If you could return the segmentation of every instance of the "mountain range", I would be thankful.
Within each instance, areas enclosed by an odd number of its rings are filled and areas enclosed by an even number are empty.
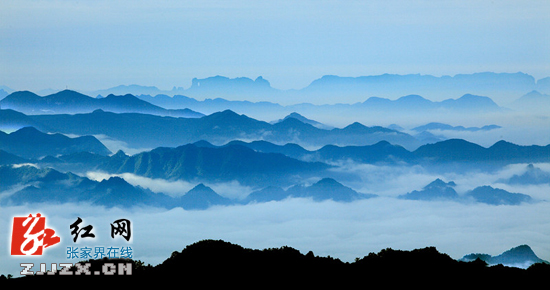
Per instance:
[[[495,125],[487,125],[480,127],[474,127],[454,126],[450,125],[436,122],[433,122],[420,126],[415,127],[411,130],[415,131],[420,132],[432,130],[441,130],[464,131],[475,132],[480,131],[487,131],[502,128],[501,126]]]
[[[0,149],[24,158],[37,158],[49,155],[55,156],[60,155],[64,155],[83,151],[103,155],[107,155],[112,153],[98,140],[92,136],[85,136],[73,138],[68,137],[62,134],[47,134],[39,131],[33,127],[24,127],[10,134],[0,131]]]
[[[31,115],[42,114],[68,114],[89,113],[95,110],[101,109],[107,111],[119,113],[138,113],[178,117],[195,118],[204,116],[203,114],[187,109],[165,109],[142,100],[130,94],[122,95],[109,95],[104,98],[93,98],[77,92],[69,90],[64,90],[59,92],[42,97],[28,91],[21,91],[15,92],[7,96],[0,101],[0,106],[4,109],[10,109]]]
[[[357,200],[376,197],[378,195],[366,193],[360,193],[340,183],[334,179],[326,177],[310,185],[296,184],[285,190],[279,186],[285,184],[274,178],[269,178],[269,182],[255,182],[255,188],[264,184],[263,188],[253,191],[242,200],[223,197],[201,182],[188,192],[181,192],[179,196],[173,197],[160,193],[154,193],[139,186],[133,186],[120,177],[114,176],[100,181],[96,181],[68,172],[64,173],[52,168],[23,165],[18,166],[4,165],[0,167],[0,192],[7,191],[13,191],[8,195],[0,199],[0,203],[6,205],[17,205],[44,202],[52,203],[85,202],[108,207],[130,207],[143,205],[167,208],[181,207],[185,209],[205,209],[215,205],[224,206],[228,205],[278,201],[289,198],[310,198],[315,201],[332,200],[338,202],[351,202]],[[452,181],[446,183],[440,179],[436,179],[419,191],[413,191],[397,197],[401,199],[432,201],[452,201],[468,203],[474,202],[492,205],[516,205],[536,201],[528,195],[510,192],[489,186],[481,186],[460,195],[453,188],[457,185]],[[188,179],[192,182],[199,183],[201,179],[196,178]],[[150,169],[154,167],[149,164],[143,165]],[[202,166],[198,164],[197,169],[202,170]],[[141,176],[148,176],[147,172]],[[175,177],[180,180],[184,177]]]
[[[260,185],[267,183],[286,183],[289,178],[299,176],[305,177],[316,174],[331,167],[321,162],[306,162],[291,158],[282,154],[257,152],[244,146],[225,146],[217,148],[199,147],[192,144],[188,144],[174,148],[160,147],[150,151],[144,152],[131,156],[116,155],[107,162],[102,164],[96,169],[115,174],[126,173],[131,173],[151,178],[161,178],[169,180],[177,179],[191,181],[203,180],[211,182],[219,182],[237,180],[246,184]]]
[[[228,109],[258,117],[268,117],[295,112],[305,114],[318,115],[352,113],[356,115],[362,112],[375,112],[383,110],[387,114],[416,115],[421,112],[442,113],[442,112],[451,113],[470,114],[480,112],[499,112],[504,110],[488,97],[465,94],[457,99],[450,98],[443,101],[431,101],[419,95],[409,95],[401,96],[395,100],[377,97],[370,97],[363,101],[346,104],[346,103],[327,104],[299,103],[284,105],[271,101],[263,101],[253,102],[249,101],[229,100],[218,98],[213,99],[209,98],[199,101],[190,97],[179,95],[171,97],[167,95],[139,95],[138,98],[161,107],[176,109],[177,108],[190,108],[207,114]]]
[[[548,93],[540,93],[539,91],[533,90],[514,101],[511,105],[514,108],[529,112],[543,113],[547,113],[550,106],[550,92],[546,91]]]
[[[530,164],[525,167],[525,171],[521,174],[515,174],[511,177],[507,179],[502,179],[498,181],[509,184],[550,184],[550,173],[547,172],[538,167],[536,167],[532,164]]]
[[[439,77],[430,75],[410,74],[404,75],[390,74],[350,77],[327,75],[313,81],[307,86],[301,89],[281,90],[272,87],[269,82],[260,76],[254,80],[246,77],[230,78],[222,76],[217,76],[200,79],[193,79],[189,88],[175,87],[171,90],[161,90],[155,87],[142,87],[134,85],[126,86],[120,86],[104,90],[88,92],[92,96],[114,94],[155,95],[164,94],[169,96],[184,95],[198,99],[207,99],[224,98],[230,100],[270,101],[285,105],[296,104],[296,100],[318,104],[326,104],[334,102],[336,95],[344,96],[357,102],[371,96],[379,96],[393,99],[413,93],[425,96],[431,99],[442,98],[451,98],[458,95],[473,94],[495,97],[516,98],[529,92],[535,90],[545,93],[550,93],[550,78],[536,80],[530,75],[522,73],[505,73],[484,72],[478,73]]]
[[[550,145],[542,146],[535,145],[523,146],[504,141],[500,141],[487,148],[462,139],[451,139],[435,143],[423,145],[415,150],[410,151],[398,145],[393,145],[386,141],[381,141],[373,145],[357,146],[343,146],[327,145],[317,150],[307,150],[297,144],[290,143],[283,145],[278,145],[265,141],[254,141],[250,142],[232,141],[225,145],[238,145],[245,146],[260,152],[271,153],[280,153],[296,159],[312,161],[328,162],[329,163],[350,160],[360,163],[376,163],[397,164],[401,162],[412,164],[444,163],[448,162],[469,163],[487,163],[506,164],[528,162],[548,162],[550,158]],[[194,143],[196,146],[217,147],[207,142],[203,141]]]
[[[363,194],[343,185],[332,178],[324,178],[310,186],[294,185],[285,191],[277,186],[276,190],[281,190],[282,196],[273,195],[270,187],[251,193],[245,200],[232,199],[222,196],[206,185],[200,183],[190,190],[174,197],[161,193],[155,193],[139,186],[134,186],[118,176],[113,176],[107,179],[97,181],[68,172],[64,173],[51,168],[41,168],[29,165],[16,166],[6,166],[0,166],[0,192],[11,190],[11,193],[0,198],[0,205],[21,205],[29,203],[89,203],[101,206],[127,208],[138,206],[153,206],[167,208],[181,207],[187,210],[203,210],[213,206],[223,206],[255,202],[264,202],[281,200],[285,198],[310,198],[315,201],[332,200],[339,202],[349,202],[360,199],[374,197],[374,194]]]
[[[233,141],[217,146],[203,140],[176,147],[159,147],[130,156],[120,151],[109,157],[110,151],[93,136],[70,138],[60,134],[45,134],[32,127],[25,127],[10,134],[0,132],[0,149],[6,157],[2,163],[14,164],[23,161],[48,164],[61,168],[65,165],[74,165],[87,170],[106,170],[112,173],[128,172],[156,178],[180,178],[187,179],[195,177],[229,179],[240,178],[245,174],[260,178],[261,174],[266,174],[272,169],[280,173],[285,172],[289,175],[300,171],[304,173],[328,168],[328,164],[350,161],[371,164],[434,164],[457,163],[482,165],[487,164],[504,165],[514,163],[548,162],[550,158],[550,146],[521,146],[501,140],[488,148],[460,139],[452,139],[420,146],[417,150],[409,151],[401,146],[382,141],[372,145],[358,146],[343,146],[327,145],[315,150],[308,150],[295,143],[279,145],[264,141]],[[533,169],[526,173],[545,182],[545,175],[543,171]],[[36,139],[42,143],[41,148],[36,148]],[[236,166],[230,171],[229,166]],[[511,182],[520,177],[513,177]]]
[[[456,192],[454,188],[457,185],[451,181],[446,183],[440,179],[436,179],[419,191],[415,190],[406,194],[400,196],[397,198],[413,200],[436,201],[451,200],[463,202],[471,202],[471,201],[493,205],[518,205],[522,203],[532,202],[533,200],[530,196],[519,193],[511,193],[505,190],[485,185],[477,187],[461,195]]]
[[[202,140],[217,144],[223,144],[233,140],[245,139],[256,140],[264,140],[280,144],[295,142],[311,146],[321,146],[329,144],[354,145],[364,145],[373,144],[383,140],[410,148],[414,148],[422,145],[415,138],[408,134],[378,126],[368,127],[356,122],[343,128],[336,128],[329,130],[318,128],[294,118],[290,118],[274,124],[258,120],[227,110],[198,118],[184,118],[164,117],[147,114],[131,113],[115,113],[98,110],[91,113],[82,114],[26,115],[10,110],[0,110],[0,127],[12,128],[16,125],[25,126],[33,126],[47,129],[52,132],[79,135],[104,135],[119,141],[123,141],[129,146],[135,148],[153,148],[161,146],[173,147]]]

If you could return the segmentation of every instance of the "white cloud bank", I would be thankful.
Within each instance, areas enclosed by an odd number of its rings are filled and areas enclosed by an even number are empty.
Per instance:
[[[4,233],[0,255],[0,273],[17,275],[20,270],[19,262],[77,262],[66,258],[66,246],[132,246],[135,258],[154,265],[162,262],[174,251],[180,251],[187,245],[203,239],[221,239],[247,247],[261,249],[270,247],[291,246],[305,253],[311,249],[316,255],[337,257],[344,261],[350,261],[388,247],[405,250],[432,246],[456,259],[473,252],[497,255],[513,247],[523,244],[529,244],[540,258],[550,260],[550,221],[548,217],[550,202],[543,202],[518,206],[493,206],[482,204],[464,204],[452,202],[428,202],[401,200],[382,197],[350,203],[318,202],[302,199],[288,199],[284,201],[225,207],[215,207],[201,211],[186,211],[182,209],[162,210],[151,208],[141,208],[129,210],[111,209],[83,204],[39,205],[0,208],[0,232]],[[61,238],[61,244],[47,249],[45,256],[32,258],[9,256],[9,242],[12,218],[38,212],[47,217],[47,226],[53,228]],[[109,224],[120,218],[130,219],[133,225],[133,238],[129,245],[124,240],[111,240]],[[96,239],[80,240],[77,245],[73,243],[69,225],[81,216],[84,224],[93,224],[96,235]]]

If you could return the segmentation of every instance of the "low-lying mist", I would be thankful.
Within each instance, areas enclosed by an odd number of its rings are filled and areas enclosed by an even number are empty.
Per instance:
[[[495,255],[518,245],[528,244],[541,259],[550,259],[550,247],[548,243],[550,228],[549,212],[550,202],[542,202],[517,206],[494,206],[483,204],[465,204],[453,202],[428,202],[403,200],[387,197],[380,197],[349,203],[340,203],[331,201],[317,202],[307,199],[287,199],[282,201],[210,208],[206,210],[187,211],[180,208],[170,210],[142,207],[125,210],[78,204],[38,204],[0,208],[0,231],[4,233],[4,250],[0,252],[0,273],[17,275],[21,271],[20,262],[49,263],[75,262],[79,259],[67,259],[66,247],[131,246],[133,250],[133,258],[154,265],[162,262],[174,251],[180,251],[187,245],[203,239],[221,239],[247,247],[259,249],[284,246],[291,246],[305,253],[311,250],[315,255],[335,257],[347,262],[388,247],[405,250],[432,246],[456,259],[473,252]],[[46,227],[54,228],[62,243],[46,249],[44,256],[28,257],[9,256],[9,240],[13,216],[26,216],[31,213],[40,213],[46,217]],[[131,242],[110,238],[110,223],[119,218],[131,219],[133,230]],[[92,225],[96,238],[80,239],[74,244],[69,226],[78,216],[83,220],[83,225]]]

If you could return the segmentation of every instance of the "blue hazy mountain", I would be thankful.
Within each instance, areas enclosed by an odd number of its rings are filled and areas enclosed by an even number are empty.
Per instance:
[[[287,193],[292,197],[311,198],[315,201],[330,200],[345,202],[349,202],[360,199],[373,197],[376,195],[370,194],[361,194],[331,178],[324,178],[310,186],[297,185],[287,189]]]
[[[44,125],[34,120],[28,116],[20,112],[9,109],[4,110],[3,108],[0,112],[0,130],[7,132],[15,131],[24,127],[33,127],[45,132],[52,131],[51,129]]]
[[[277,186],[268,186],[266,187],[255,191],[249,194],[245,200],[247,202],[260,202],[279,201],[290,197],[288,193],[282,188]]]
[[[533,90],[511,103],[510,107],[516,110],[520,110],[528,112],[547,113],[550,106],[550,95],[541,93],[539,91]]]
[[[500,182],[504,182],[510,184],[546,184],[544,183],[550,184],[550,173],[543,170],[539,168],[534,166],[533,164],[528,164],[525,169],[525,172],[520,175],[516,174],[509,178],[510,179],[500,180]]]
[[[171,197],[162,193],[154,193],[147,189],[132,185],[120,177],[115,176],[99,181],[92,180],[77,175],[70,172],[64,173],[51,168],[40,168],[33,166],[26,165],[17,167],[9,166],[0,166],[0,192],[15,187],[15,192],[1,198],[0,205],[20,205],[30,203],[78,203],[83,202],[101,206],[127,208],[137,206],[150,206],[168,208],[180,207],[187,210],[196,209],[206,209],[215,205],[228,205],[242,203],[242,201],[223,197],[207,186],[201,183],[185,193],[177,197]],[[331,178],[325,178],[310,186],[296,185],[285,191],[277,187],[268,187],[251,194],[244,202],[263,202],[280,200],[289,197],[311,198],[315,201],[332,200],[340,202],[349,202],[359,199],[374,197],[375,195],[358,193],[352,189],[343,185]]]
[[[4,98],[11,93],[9,93],[9,92],[2,88],[0,88],[0,100]]]
[[[103,134],[120,141],[126,142],[130,147],[139,148],[153,148],[161,146],[173,147],[189,143],[205,140],[214,144],[223,144],[236,139],[264,140],[278,144],[295,143],[313,146],[322,146],[330,144],[347,145],[370,145],[382,141],[386,141],[408,148],[416,148],[421,145],[415,138],[408,134],[377,126],[368,127],[356,122],[344,128],[337,128],[330,130],[320,129],[293,118],[289,118],[274,125],[226,110],[199,118],[177,118],[156,116],[147,114],[127,113],[119,114],[97,110],[91,113],[70,115],[65,114],[47,115],[31,115],[27,116],[33,121],[56,132],[79,135],[86,135]],[[6,118],[5,123],[12,121]]]
[[[123,94],[148,95],[164,94],[169,96],[182,95],[201,100],[208,98],[222,98],[230,100],[268,101],[281,104],[296,104],[296,101],[316,103],[330,103],[338,97],[347,99],[364,100],[366,95],[394,99],[412,94],[423,96],[429,99],[443,98],[448,99],[469,94],[475,95],[513,99],[533,90],[538,90],[545,93],[550,93],[550,81],[543,79],[536,81],[534,77],[524,73],[504,73],[483,72],[470,74],[458,74],[454,76],[444,76],[438,77],[430,75],[410,74],[405,75],[391,74],[374,75],[354,77],[345,77],[333,75],[326,75],[318,79],[313,80],[309,85],[301,89],[283,90],[273,88],[268,81],[260,76],[254,80],[246,77],[232,78],[217,76],[200,79],[193,79],[190,87],[186,89],[180,87],[169,90],[160,90],[154,87],[141,86],[121,86],[91,93],[93,95]]]
[[[474,94],[486,96],[503,96],[511,99],[534,89],[537,81],[531,76],[523,73],[500,73],[484,72],[486,73],[463,74],[448,76],[437,77],[429,75],[412,74],[408,75],[382,74],[384,75],[353,77],[343,77],[331,75],[325,76],[312,82],[309,86],[299,92],[312,95],[316,94],[320,98],[327,97],[337,92],[344,93],[349,96],[360,96],[367,92],[371,95],[391,97],[397,97],[413,93],[431,98],[441,97],[448,98],[458,95]]]
[[[438,178],[426,186],[420,191],[415,190],[406,194],[398,196],[402,199],[417,200],[455,200],[459,198],[459,196],[454,188],[457,185],[452,181],[447,183]]]
[[[172,97],[165,95],[152,96],[148,95],[139,95],[140,99],[165,108],[188,108],[208,114],[228,109],[266,120],[278,116],[296,113],[302,115],[325,116],[329,114],[346,114],[360,115],[366,112],[376,113],[383,112],[387,115],[397,116],[425,114],[429,112],[434,113],[442,113],[473,114],[483,112],[493,112],[504,110],[488,97],[467,94],[457,99],[449,99],[439,102],[426,99],[418,95],[406,95],[394,100],[378,97],[370,97],[364,101],[352,103],[322,104],[304,103],[299,96],[293,97],[294,103],[284,105],[276,103],[277,99],[270,101],[254,101],[230,100],[219,97],[214,99],[208,98],[200,101],[191,97],[176,95]],[[337,92],[333,95],[340,96]]]
[[[116,207],[127,208],[135,206],[153,206],[171,208],[176,206],[172,198],[161,193],[154,193],[146,189],[140,187],[136,187],[130,184],[123,179],[115,176],[103,180],[96,185],[88,193],[93,204],[108,207]]]
[[[170,197],[160,193],[154,193],[146,189],[132,186],[123,179],[118,177],[113,177],[98,182],[69,172],[64,173],[51,168],[39,168],[32,166],[22,166],[18,167],[6,166],[0,166],[0,175],[2,179],[1,191],[14,186],[21,186],[22,188],[0,200],[0,204],[7,205],[20,205],[30,203],[78,203],[82,202],[109,207],[120,207],[125,208],[135,206],[143,206],[174,207],[174,202]]]
[[[421,132],[431,130],[441,130],[464,131],[474,132],[478,131],[487,131],[501,128],[500,126],[496,125],[487,125],[480,127],[474,127],[454,126],[450,125],[436,122],[432,122],[425,125],[419,126],[412,129],[413,130],[419,132]]]
[[[77,92],[69,90],[64,90],[53,94],[42,97],[28,91],[20,91],[12,93],[0,101],[0,106],[4,109],[11,109],[28,114],[67,114],[88,113],[98,109],[120,113],[127,112],[151,114],[164,116],[185,117],[189,118],[202,117],[203,114],[188,109],[168,110],[149,103],[129,94],[123,95],[109,95],[104,98],[93,98]]]
[[[3,150],[0,149],[0,165],[15,164],[27,163],[31,161],[28,159],[23,158],[7,152]]]
[[[401,199],[415,200],[436,201],[449,200],[463,202],[471,202],[471,201],[493,205],[518,205],[525,202],[530,202],[534,200],[528,195],[517,193],[511,193],[505,190],[491,187],[492,186],[480,186],[461,195],[456,192],[454,188],[457,185],[451,181],[447,183],[440,179],[436,179],[419,191],[415,190],[406,194],[397,197]]]
[[[331,178],[324,178],[313,184],[308,186],[299,184],[291,187],[286,190],[276,186],[269,186],[251,193],[246,197],[246,202],[259,202],[278,201],[287,198],[310,198],[315,201],[332,200],[342,202],[349,202],[361,199],[374,197],[377,195],[360,193],[342,184]]]
[[[174,204],[180,206],[185,209],[206,209],[212,206],[219,205],[229,205],[234,203],[233,201],[227,198],[221,196],[209,187],[201,183],[183,195],[175,199]]]
[[[518,205],[525,202],[531,202],[532,198],[527,195],[519,193],[511,193],[505,190],[488,186],[480,186],[466,193],[465,198],[473,198],[477,202],[479,202],[494,205]]]
[[[461,258],[460,261],[469,262],[479,259],[485,262],[490,266],[501,264],[505,266],[515,267],[522,268],[527,268],[532,265],[536,263],[543,263],[547,264],[550,262],[540,259],[528,245],[520,245],[504,252],[501,254],[496,256],[492,256],[488,254],[476,253],[468,254]]]
[[[542,146],[535,145],[527,146],[521,146],[505,141],[499,141],[488,148],[460,139],[451,139],[432,144],[428,144],[421,146],[413,152],[417,157],[431,160],[434,162],[494,162],[509,163],[532,162],[545,162],[549,160],[550,156],[550,145]]]
[[[291,143],[283,145],[278,145],[264,141],[245,142],[241,141],[231,141],[226,145],[241,145],[260,152],[273,153],[280,153],[300,160],[312,160],[324,162],[347,160],[363,163],[393,163],[404,162],[414,164],[419,163],[458,162],[467,163],[471,162],[478,163],[485,162],[506,164],[524,162],[550,162],[550,145],[544,146],[533,145],[529,146],[521,146],[503,141],[499,141],[490,147],[486,148],[474,143],[459,139],[451,139],[431,144],[424,145],[413,151],[409,151],[401,146],[382,141],[372,145],[358,146],[343,146],[327,145],[317,150],[307,150],[296,144]],[[207,142],[197,146],[215,146]]]
[[[327,130],[333,129],[333,127],[323,124],[314,120],[309,119],[303,116],[296,112],[292,112],[287,116],[282,119],[280,119],[276,121],[271,122],[272,124],[275,123],[279,123],[285,120],[290,118],[294,118],[298,120],[303,123],[308,124],[320,129],[329,129]]]
[[[466,94],[457,99],[449,99],[439,102],[434,102],[417,95],[407,95],[394,100],[390,100],[385,98],[375,97],[371,97],[359,105],[354,105],[363,109],[372,110],[385,110],[391,112],[406,112],[410,113],[419,112],[425,112],[444,109],[450,112],[456,111],[469,113],[485,111],[498,111],[502,109],[488,97],[474,95]]]
[[[107,163],[100,165],[98,169],[113,173],[131,173],[152,178],[175,179],[192,181],[203,180],[212,182],[238,180],[246,184],[262,184],[268,182],[287,182],[288,176],[309,176],[323,171],[331,167],[323,163],[315,162],[306,162],[294,159],[281,154],[257,152],[243,146],[226,146],[217,148],[199,147],[189,144],[174,148],[160,147],[150,151],[144,152],[131,156],[113,156],[116,160],[112,159]]]
[[[393,145],[386,141],[381,141],[373,145],[357,146],[343,146],[327,145],[317,150],[308,150],[297,144],[291,143],[283,145],[279,145],[264,141],[254,141],[250,142],[238,141],[233,141],[221,146],[238,145],[247,147],[259,152],[268,153],[279,153],[297,159],[307,161],[332,162],[351,160],[361,163],[391,163],[402,162],[415,163],[417,160],[413,153],[398,145]],[[204,140],[193,144],[199,147],[218,147]]]
[[[24,158],[36,158],[48,155],[53,155],[53,156],[73,153],[83,151],[94,153],[102,155],[106,155],[112,153],[98,140],[92,136],[86,136],[71,138],[61,134],[49,134],[43,133],[32,127],[25,127],[9,134],[0,131],[0,149]]]
[[[94,91],[89,93],[92,96],[97,96],[120,95],[128,95],[126,94],[139,95],[143,94],[154,95],[161,94],[164,92],[158,88],[154,86],[145,86],[133,84],[134,85],[121,85],[111,88]]]

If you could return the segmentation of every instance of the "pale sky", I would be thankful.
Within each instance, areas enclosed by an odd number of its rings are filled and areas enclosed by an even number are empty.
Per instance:
[[[399,74],[421,73],[438,76],[489,71],[532,74],[536,80],[550,75],[550,1],[208,1],[127,1],[1,0],[0,5],[0,84],[18,90],[64,89],[93,90],[132,84],[155,86],[167,90],[175,86],[189,88],[192,77],[203,78],[217,75],[254,78],[262,76],[278,89],[300,89],[324,75],[359,76],[388,73]]]

